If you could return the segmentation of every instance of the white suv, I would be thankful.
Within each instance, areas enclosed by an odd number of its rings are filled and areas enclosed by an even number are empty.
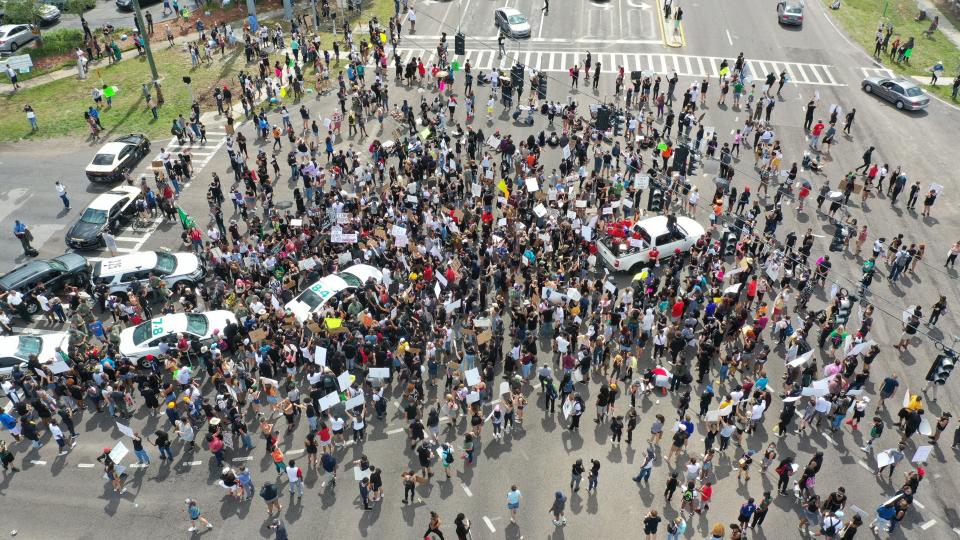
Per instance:
[[[137,281],[144,287],[149,287],[150,276],[155,276],[165,281],[169,289],[174,290],[178,287],[192,287],[201,282],[206,274],[206,270],[201,259],[192,253],[171,253],[152,251],[145,251],[109,258],[94,263],[91,277],[94,287],[103,284],[107,286],[110,294],[125,295],[132,284]]]

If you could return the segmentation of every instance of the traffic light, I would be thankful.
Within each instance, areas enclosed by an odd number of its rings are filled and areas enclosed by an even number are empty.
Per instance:
[[[663,205],[663,194],[662,190],[658,188],[650,189],[648,201],[647,210],[653,212],[661,212]]]
[[[598,130],[601,132],[605,132],[610,126],[610,113],[606,106],[602,106],[597,109],[596,128]]]
[[[722,259],[735,256],[738,237],[738,235],[732,230],[728,228],[723,231],[721,238],[721,247],[720,251]]]
[[[466,55],[465,48],[465,36],[462,32],[458,32],[455,36],[455,54],[460,55]]]
[[[836,323],[839,325],[846,325],[850,317],[852,302],[849,296],[846,296],[837,303],[836,318]]]
[[[524,72],[524,65],[517,63],[512,66],[511,71],[511,84],[515,87],[522,86],[523,82]]]
[[[686,177],[686,162],[689,154],[689,150],[686,145],[681,144],[674,148],[673,154],[674,158],[672,168],[680,174]]]
[[[547,79],[546,75],[541,73],[541,75],[538,79],[538,89],[537,87],[538,99],[543,100],[547,98]]]
[[[946,349],[943,354],[938,355],[925,379],[940,385],[944,385],[955,365],[956,361],[956,353],[951,349]]]

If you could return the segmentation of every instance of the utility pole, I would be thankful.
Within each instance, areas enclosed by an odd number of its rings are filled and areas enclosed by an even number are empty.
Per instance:
[[[150,67],[153,85],[157,93],[157,106],[163,103],[159,82],[159,76],[152,53],[148,36],[144,33],[142,34],[144,47],[149,67]],[[147,28],[142,17],[139,0],[133,0],[133,5],[137,22],[139,28],[143,31]]]
[[[258,24],[257,20],[255,0],[247,0],[248,20],[250,27],[251,32],[256,32],[258,28]]]

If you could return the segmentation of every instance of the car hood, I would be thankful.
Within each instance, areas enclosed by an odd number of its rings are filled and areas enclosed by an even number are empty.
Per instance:
[[[285,305],[285,309],[296,317],[299,322],[304,323],[310,316],[310,307],[306,304],[295,299],[289,302]]]
[[[219,330],[219,334],[222,335],[226,326],[231,323],[237,323],[238,321],[234,313],[227,310],[218,310],[214,311],[206,312],[203,314],[208,318],[209,324],[208,332],[206,337],[212,336],[215,330]]]
[[[69,252],[54,258],[54,259],[67,267],[68,271],[73,272],[85,269],[88,266],[88,262],[86,258],[76,253]]]
[[[48,4],[44,4],[40,7],[39,12],[41,17],[53,17],[59,15],[60,13],[59,9],[55,6]]]
[[[200,266],[200,262],[198,257],[189,253],[175,253],[174,255],[177,261],[177,265],[174,271],[174,275],[187,275],[197,271]]]
[[[704,227],[698,222],[690,218],[682,216],[677,216],[677,224],[688,233],[689,236],[695,240],[704,235],[705,231]]]
[[[532,29],[528,21],[523,23],[508,23],[508,24],[512,31],[520,33],[528,32]]]
[[[81,221],[78,221],[68,230],[67,235],[68,238],[76,238],[86,240],[90,240],[99,237],[104,227],[103,225],[97,225]]]
[[[136,356],[138,349],[134,343],[133,338],[133,334],[136,327],[135,326],[122,330],[120,336],[119,351],[122,356]]]

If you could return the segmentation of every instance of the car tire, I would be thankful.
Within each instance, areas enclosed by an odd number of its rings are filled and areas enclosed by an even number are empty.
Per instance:
[[[863,87],[864,91],[869,94],[870,93],[872,93],[872,86],[869,84],[864,84]]]
[[[896,108],[900,110],[903,110],[904,108],[904,103],[902,100],[898,100],[895,104]]]
[[[39,302],[35,301],[32,301],[27,303],[26,309],[27,313],[32,316],[37,314],[41,310]]]

